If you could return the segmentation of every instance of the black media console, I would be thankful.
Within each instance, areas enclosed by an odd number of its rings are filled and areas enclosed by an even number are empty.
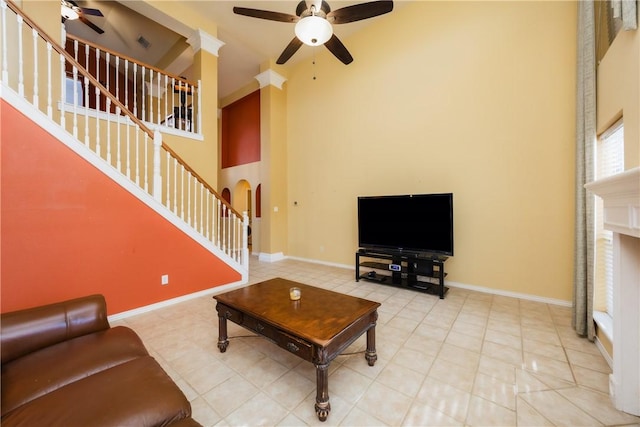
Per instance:
[[[444,271],[444,264],[448,257],[435,254],[403,254],[363,249],[359,249],[356,253],[355,277],[356,281],[363,279],[375,282],[437,295],[442,299],[449,288],[444,285],[444,279],[446,275]],[[368,270],[360,274],[361,267]]]

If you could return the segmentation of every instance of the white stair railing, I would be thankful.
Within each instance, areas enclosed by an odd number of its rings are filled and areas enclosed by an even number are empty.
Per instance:
[[[174,218],[190,226],[207,244],[244,270],[248,271],[248,217],[236,211],[223,199],[162,140],[159,125],[154,132],[139,118],[134,115],[120,99],[111,93],[70,54],[47,35],[10,0],[0,0],[0,27],[2,68],[1,77],[2,92],[11,91],[45,115],[113,168],[125,179],[142,189],[165,207]],[[46,92],[46,98],[39,95]],[[91,104],[99,108],[90,108]]]
[[[171,74],[152,66],[70,34],[66,34],[66,39],[63,44],[76,61],[99,81],[138,118],[149,125],[158,125],[194,134],[201,135],[201,111],[199,107],[201,96],[200,84]],[[90,101],[92,109],[97,107]]]

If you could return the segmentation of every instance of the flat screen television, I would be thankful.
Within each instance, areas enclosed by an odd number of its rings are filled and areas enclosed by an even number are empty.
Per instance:
[[[438,194],[398,195],[358,197],[358,243],[361,248],[391,252],[424,254],[437,254],[453,256],[453,193],[448,193]]]

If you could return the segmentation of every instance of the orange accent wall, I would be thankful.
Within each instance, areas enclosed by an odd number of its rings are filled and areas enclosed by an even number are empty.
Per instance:
[[[222,109],[221,128],[221,167],[226,168],[260,161],[260,91],[258,90],[227,106]]]
[[[174,226],[4,101],[0,102],[1,197],[0,202],[0,262],[1,313],[95,293],[105,294],[110,315],[241,280],[242,276]],[[169,285],[161,285],[161,275],[169,275]]]

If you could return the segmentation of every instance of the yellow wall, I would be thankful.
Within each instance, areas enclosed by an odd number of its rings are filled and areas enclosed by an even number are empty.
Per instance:
[[[315,67],[308,59],[291,71],[287,85],[288,195],[289,241],[286,255],[353,266],[357,240],[356,198],[360,195],[454,192],[455,256],[447,262],[448,280],[459,283],[571,301],[573,247],[576,24],[576,2],[532,2],[412,2],[387,15],[353,37],[343,40],[356,60],[346,67],[323,49],[317,50]]]
[[[218,69],[216,56],[202,49],[195,53],[191,79],[201,81],[202,99],[202,132],[205,140],[199,142],[171,135],[163,135],[163,139],[213,188],[217,188],[218,143],[217,102],[217,81]],[[181,3],[150,0],[144,0],[160,14],[177,21],[184,23],[194,30],[200,29],[213,37],[217,37],[217,26],[215,22]],[[187,38],[191,34],[181,34]],[[165,61],[169,59],[165,57]]]
[[[289,107],[287,103],[286,91],[269,84],[262,88],[260,96],[261,120],[260,132],[261,136],[261,192],[262,216],[260,232],[260,253],[288,255],[288,224],[289,218],[287,190],[287,183],[289,179],[287,164],[287,111]]]
[[[201,48],[194,56],[194,79],[200,80],[202,93],[201,104],[203,141],[198,141],[170,134],[163,134],[163,140],[169,144],[180,156],[191,167],[209,184],[215,189],[217,188],[218,168],[218,122],[217,117],[218,113],[217,98],[217,57]]]
[[[598,67],[598,88],[597,129],[599,134],[604,131],[619,118],[623,116],[624,124],[624,136],[625,170],[640,166],[640,31],[620,31],[614,40]]]
[[[22,9],[28,17],[32,19],[39,27],[49,35],[52,39],[60,44],[61,38],[60,4],[50,1],[22,1],[15,4]],[[51,19],[52,16],[58,19]]]
[[[186,25],[192,29],[200,29],[213,36],[217,36],[217,24],[208,16],[195,9],[191,8],[189,2],[180,2],[160,0],[144,0],[147,4],[151,6],[159,12],[179,23]],[[186,37],[190,37],[186,34],[181,34]]]
[[[61,85],[53,85],[49,88],[48,77],[45,72],[47,64],[47,54],[46,43],[38,36],[37,41],[37,46],[38,75],[34,75],[33,33],[30,26],[23,22],[22,26],[23,72],[24,95],[30,102],[34,102],[34,86],[37,86],[38,96],[38,105],[42,111],[47,111],[48,95],[48,90],[51,89],[52,113],[55,120],[60,121],[60,113],[54,104],[61,98]],[[60,4],[49,1],[19,1],[14,3],[54,41],[60,44],[62,36],[62,26],[60,18]],[[9,86],[18,91],[19,50],[16,14],[7,8],[6,17],[6,30],[8,35],[7,52],[7,63],[9,70]],[[61,78],[60,64],[56,52],[52,50],[51,82],[58,82]],[[33,83],[37,77],[37,85]],[[50,19],[53,15],[56,19]]]

